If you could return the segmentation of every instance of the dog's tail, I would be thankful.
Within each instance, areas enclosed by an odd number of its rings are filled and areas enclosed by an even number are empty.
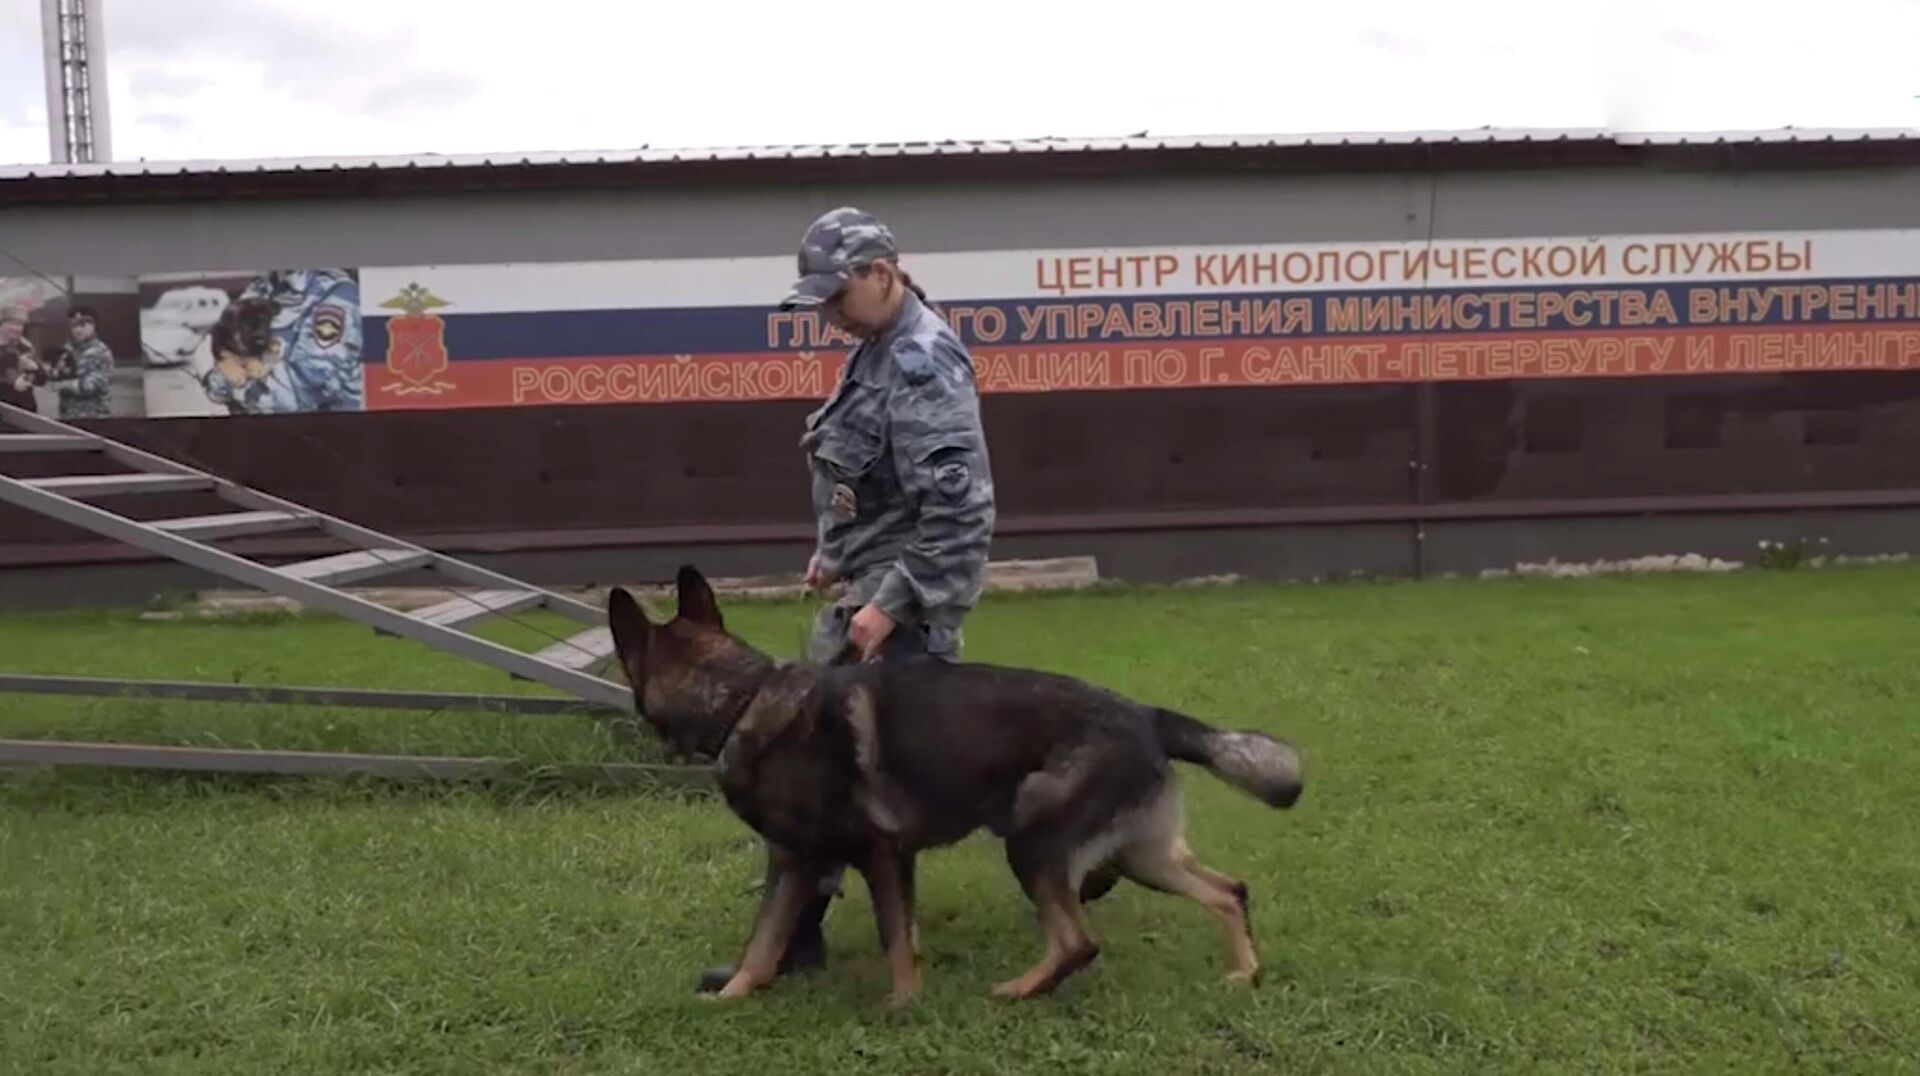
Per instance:
[[[1224,781],[1277,809],[1293,806],[1304,790],[1303,766],[1298,750],[1290,743],[1258,732],[1222,730],[1176,712],[1155,708],[1155,728],[1163,749],[1173,759],[1204,766]]]

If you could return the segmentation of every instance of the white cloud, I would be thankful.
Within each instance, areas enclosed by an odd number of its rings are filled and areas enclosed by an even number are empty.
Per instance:
[[[1920,67],[1912,59],[1912,44],[1920,39],[1920,5],[1908,0],[1828,0],[1814,9],[1764,6],[1742,0],[1624,0],[1609,24],[1610,65],[1607,98],[1610,122],[1618,126],[1677,128],[1757,128],[1785,126],[1920,126]]]
[[[1816,19],[1730,0],[1626,0],[1612,7],[1503,0],[1442,4],[1412,0],[1353,0],[1345,5],[1243,0],[1184,0],[1121,19],[1109,3],[979,0],[963,12],[961,5],[809,9],[768,2],[634,4],[627,0],[515,6],[513,18],[479,17],[471,0],[334,0],[324,7],[284,0],[121,0],[106,9],[116,156],[157,158],[489,151],[1051,135],[1432,129],[1488,125],[1662,128],[1920,125],[1920,71],[1905,54],[1920,35],[1920,5],[1907,0],[1827,0]],[[44,160],[36,0],[0,0],[0,161]]]

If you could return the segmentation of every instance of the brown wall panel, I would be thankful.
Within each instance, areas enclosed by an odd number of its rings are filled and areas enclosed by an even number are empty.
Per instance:
[[[1702,379],[1676,378],[1437,385],[1436,389],[1437,483],[1440,499],[1454,501],[1555,499],[1569,497],[1666,496],[1920,488],[1920,372],[1852,372]]]
[[[160,453],[369,526],[406,534],[807,525],[807,482],[796,439],[810,403],[650,406],[97,422],[96,427]],[[1920,372],[1764,377],[1465,383],[1433,386],[1431,504],[1920,488]],[[1354,388],[1191,390],[990,396],[984,405],[1003,519],[1167,511],[1354,507],[1413,504],[1418,389],[1408,386]],[[0,546],[66,543],[79,534],[9,508],[0,512]],[[219,510],[210,498],[183,495],[117,502],[146,519]],[[115,468],[73,457],[23,457],[8,463],[16,475]]]
[[[141,447],[378,529],[433,532],[808,523],[807,474],[797,442],[809,404],[763,403],[199,419],[93,424]],[[1408,500],[1412,392],[1404,387],[1290,390],[1189,390],[988,397],[984,410],[1002,513],[1008,516],[1396,503]],[[48,541],[46,525],[0,514],[5,541]]]

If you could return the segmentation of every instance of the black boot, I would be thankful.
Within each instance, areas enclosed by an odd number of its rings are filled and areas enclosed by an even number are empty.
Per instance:
[[[801,912],[776,971],[776,977],[814,969],[825,964],[825,946],[823,932],[823,921],[835,893],[817,894]],[[709,967],[701,972],[697,986],[697,993],[714,993],[722,989],[738,970],[734,965]],[[763,886],[762,906],[772,897],[773,880],[770,873]]]

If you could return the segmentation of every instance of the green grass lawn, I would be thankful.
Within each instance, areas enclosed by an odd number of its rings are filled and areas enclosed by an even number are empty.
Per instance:
[[[1017,1005],[987,998],[988,987],[1037,958],[1041,936],[994,843],[981,837],[922,863],[926,994],[911,1013],[885,1014],[886,975],[858,880],[828,922],[832,967],[730,1007],[692,996],[697,968],[733,954],[748,929],[758,845],[717,801],[695,794],[264,781],[36,771],[0,775],[0,1070],[39,1074],[199,1073],[1504,1072],[1858,1072],[1920,1069],[1920,569],[1889,567],[1702,577],[1263,587],[992,598],[969,624],[968,657],[1075,672],[1147,700],[1292,736],[1308,755],[1308,792],[1293,812],[1272,812],[1196,771],[1187,777],[1191,841],[1204,862],[1248,879],[1267,982],[1256,992],[1227,989],[1218,928],[1194,905],[1123,885],[1090,913],[1103,956],[1053,999]],[[105,615],[0,618],[0,667],[11,671],[435,689],[526,690],[491,672],[331,620],[161,625]],[[611,760],[623,750],[586,720],[0,698],[0,735]],[[728,608],[737,629],[781,655],[797,649],[808,607],[762,603]]]

